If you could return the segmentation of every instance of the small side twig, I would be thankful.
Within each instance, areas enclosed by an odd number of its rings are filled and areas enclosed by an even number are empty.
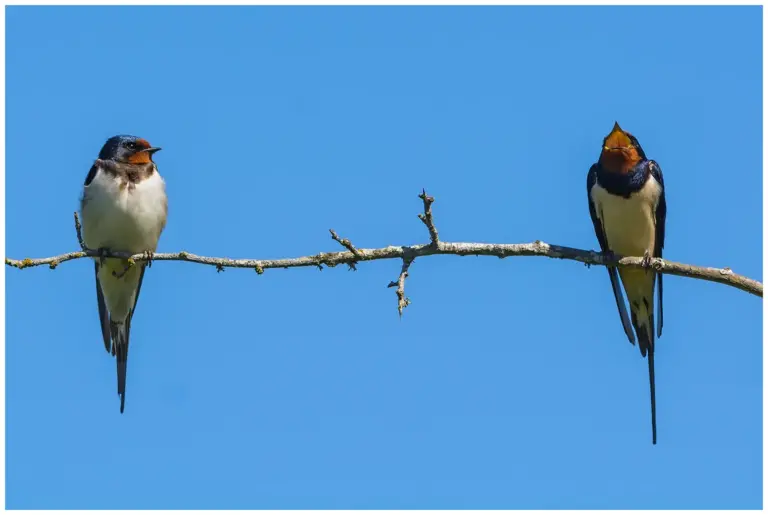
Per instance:
[[[403,309],[410,304],[410,299],[405,296],[405,280],[408,276],[408,271],[410,266],[414,259],[412,256],[404,256],[401,272],[397,281],[391,281],[388,285],[389,288],[397,286],[396,293],[398,300],[398,312],[401,319],[402,317]]]
[[[79,243],[80,247],[83,251],[88,250],[84,242],[81,232],[82,228],[77,211],[74,211],[74,219],[77,238]]]
[[[419,198],[423,200],[424,208],[424,213],[420,213],[418,216],[421,221],[425,224],[429,232],[432,245],[438,246],[438,232],[434,224],[432,215],[431,206],[435,199],[427,195],[424,188],[419,196]]]
[[[356,271],[356,262],[363,258],[363,257],[360,251],[354,247],[350,240],[345,238],[344,239],[340,238],[336,232],[332,229],[329,229],[332,239],[336,241],[351,252],[355,256],[356,260],[352,262],[348,263],[350,269]]]

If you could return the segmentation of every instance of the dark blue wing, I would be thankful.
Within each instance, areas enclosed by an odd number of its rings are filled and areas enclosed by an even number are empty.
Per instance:
[[[594,164],[590,169],[587,178],[587,190],[589,209],[595,232],[602,252],[608,252],[607,243],[601,223],[597,215],[596,210],[591,197],[591,191],[597,182],[597,164]]]
[[[654,253],[654,257],[662,258],[662,252],[665,240],[665,227],[667,210],[663,177],[662,171],[659,165],[654,161],[650,161],[650,173],[660,185],[662,189],[660,198],[655,212],[656,232],[656,237]],[[663,319],[663,274],[657,274],[659,291],[658,292],[658,317],[657,336],[660,337],[662,333]]]
[[[635,338],[627,311],[616,267],[607,267],[616,303],[624,330],[630,342],[635,345]],[[594,164],[590,169],[587,178],[587,191],[590,214],[598,241],[602,252],[606,253],[610,252],[602,225],[597,215],[596,209],[592,200],[591,193],[592,189],[597,182],[597,173],[598,165]]]
[[[99,317],[102,333],[104,345],[107,352],[114,351],[111,345],[110,332],[110,316],[106,307],[104,298],[99,279],[99,272],[100,264],[98,260],[95,263],[95,277]],[[88,186],[93,180],[99,169],[97,160],[91,167],[85,180],[84,186]],[[86,200],[84,195],[81,201],[84,207]]]
[[[85,186],[91,185],[90,184],[94,178],[99,168],[95,162],[90,169],[84,183],[84,187]]]
[[[99,271],[100,265],[97,260],[95,263],[95,278],[96,286],[99,317],[105,349],[108,353],[112,350],[111,346],[110,331],[110,317],[106,307],[104,298],[99,279]]]

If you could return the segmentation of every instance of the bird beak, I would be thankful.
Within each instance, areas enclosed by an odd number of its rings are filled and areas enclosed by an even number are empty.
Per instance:
[[[631,141],[624,131],[620,127],[616,121],[610,134],[606,138],[604,146],[604,150],[614,150],[624,148],[631,146]]]
[[[161,150],[161,147],[151,147],[147,149],[144,151],[148,153],[151,155],[155,153],[156,152]]]

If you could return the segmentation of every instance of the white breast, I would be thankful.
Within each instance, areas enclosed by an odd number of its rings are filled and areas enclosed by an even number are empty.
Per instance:
[[[167,200],[164,181],[157,172],[132,187],[125,184],[119,179],[99,170],[90,184],[84,188],[83,219],[83,236],[86,246],[93,249],[105,247],[115,251],[138,253],[148,250],[155,251],[167,217]]]
[[[612,194],[598,184],[594,185],[590,193],[591,197],[604,230],[609,248],[614,252],[622,255],[641,257],[647,249],[653,255],[655,248],[656,226],[655,213],[662,191],[660,185],[651,175],[643,187],[626,198]]]

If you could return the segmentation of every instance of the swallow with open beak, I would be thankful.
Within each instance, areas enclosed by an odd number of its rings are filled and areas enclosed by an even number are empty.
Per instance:
[[[656,445],[656,413],[654,360],[655,338],[661,336],[663,323],[663,291],[662,276],[649,267],[651,257],[661,258],[665,235],[666,209],[665,190],[661,168],[656,162],[647,158],[637,139],[616,124],[604,139],[599,159],[591,166],[587,178],[587,189],[590,214],[602,253],[644,258],[645,269],[607,267],[614,295],[624,330],[630,342],[634,345],[636,333],[641,355],[648,358],[651,403],[652,439]],[[658,279],[658,326],[655,325],[654,308],[655,283]],[[630,316],[628,315],[619,280],[623,285],[629,302]]]

